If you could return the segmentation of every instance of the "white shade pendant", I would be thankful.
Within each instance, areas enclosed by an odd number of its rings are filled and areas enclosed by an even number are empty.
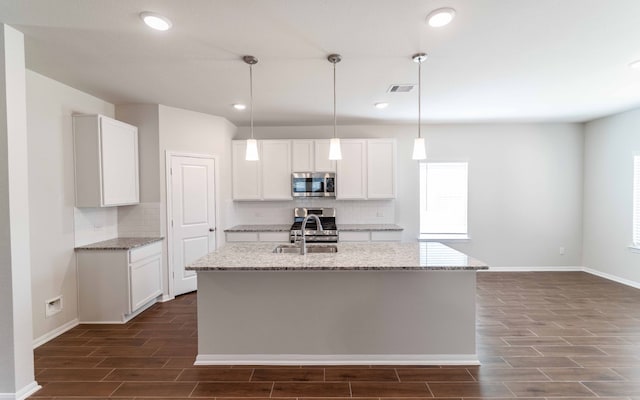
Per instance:
[[[253,65],[257,64],[258,60],[252,56],[244,56],[243,61],[249,65],[250,69],[250,133],[251,135],[246,144],[246,149],[245,160],[250,161],[259,161],[259,154],[257,145],[257,141],[254,139],[253,126],[253,76],[252,71]]]
[[[248,161],[258,161],[259,157],[257,145],[257,140],[253,139],[248,139],[246,145],[246,150],[245,159]]]
[[[415,138],[414,141],[412,160],[425,160],[426,158],[426,152],[425,139],[423,138]]]
[[[329,156],[329,160],[341,160],[342,158],[340,142],[340,138],[332,138],[330,141]]]
[[[426,160],[426,150],[425,139],[421,135],[421,66],[422,62],[426,60],[427,56],[425,53],[417,53],[412,58],[414,62],[418,63],[418,137],[414,141],[412,160]]]
[[[333,137],[330,141],[329,160],[341,160],[342,158],[340,140],[337,136],[337,128],[336,105],[336,64],[341,61],[341,56],[337,54],[332,54],[327,57],[328,61],[333,64],[333,114],[334,118],[333,131]]]

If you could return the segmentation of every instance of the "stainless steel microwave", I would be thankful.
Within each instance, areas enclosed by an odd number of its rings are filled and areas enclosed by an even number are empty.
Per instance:
[[[336,197],[336,180],[334,172],[294,172],[292,175],[292,197]]]

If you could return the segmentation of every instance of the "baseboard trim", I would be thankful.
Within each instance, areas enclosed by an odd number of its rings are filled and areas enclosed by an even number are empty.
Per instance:
[[[487,270],[480,270],[479,273],[502,272],[575,272],[577,271],[584,272],[615,282],[638,289],[640,289],[640,282],[630,280],[596,270],[591,268],[579,266],[565,266],[551,267],[547,266],[539,267],[491,267]]]
[[[591,274],[597,276],[628,286],[638,289],[640,289],[640,283],[613,275],[596,270],[588,267],[583,267],[583,271]]]
[[[174,297],[176,296],[167,295],[163,295],[159,302],[165,302],[170,301],[176,298]]]
[[[27,398],[42,388],[35,380],[18,391],[14,393],[0,393],[0,399],[4,400],[5,399],[10,400],[8,399],[15,400],[22,400]]]
[[[551,266],[522,266],[520,267],[491,267],[487,270],[477,272],[567,272],[584,271],[584,268],[580,266],[559,266],[555,267]]]
[[[66,332],[79,325],[79,320],[76,318],[49,332],[33,340],[33,347],[34,349],[44,344]]]
[[[476,354],[463,354],[459,355],[439,354],[351,354],[328,355],[307,354],[203,354],[197,356],[194,365],[481,365]]]

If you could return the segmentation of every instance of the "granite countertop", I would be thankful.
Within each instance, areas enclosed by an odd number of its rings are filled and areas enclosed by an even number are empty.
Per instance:
[[[292,224],[264,224],[260,225],[256,224],[257,225],[237,225],[224,230],[224,232],[289,232]],[[404,229],[400,226],[395,224],[337,224],[338,231],[401,231]]]
[[[117,238],[76,247],[75,250],[127,250],[147,245],[165,239],[162,237],[120,237],[122,238]]]
[[[292,224],[264,224],[262,225],[237,225],[230,228],[224,230],[224,232],[289,232]]]
[[[189,265],[184,269],[197,271],[284,270],[415,270],[422,271],[445,270],[479,270],[488,269],[487,265],[445,245],[435,242],[391,243],[337,243],[338,253],[314,253],[303,256],[299,254],[277,254],[272,251],[279,244],[275,243],[253,242],[255,243],[238,243],[228,244]]]
[[[403,228],[401,226],[394,224],[337,224],[338,231],[403,231]]]

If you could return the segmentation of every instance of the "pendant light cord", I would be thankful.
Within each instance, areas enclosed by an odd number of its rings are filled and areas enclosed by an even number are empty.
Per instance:
[[[336,131],[337,122],[336,109],[336,63],[333,63],[333,102],[334,130],[333,128],[334,138],[338,137],[337,136]]]
[[[250,123],[251,139],[254,139],[253,124],[253,75],[252,71],[253,67],[253,64],[249,64],[250,66]]]
[[[418,64],[419,68],[418,85],[418,138],[421,138],[421,69],[422,61],[419,61]]]

